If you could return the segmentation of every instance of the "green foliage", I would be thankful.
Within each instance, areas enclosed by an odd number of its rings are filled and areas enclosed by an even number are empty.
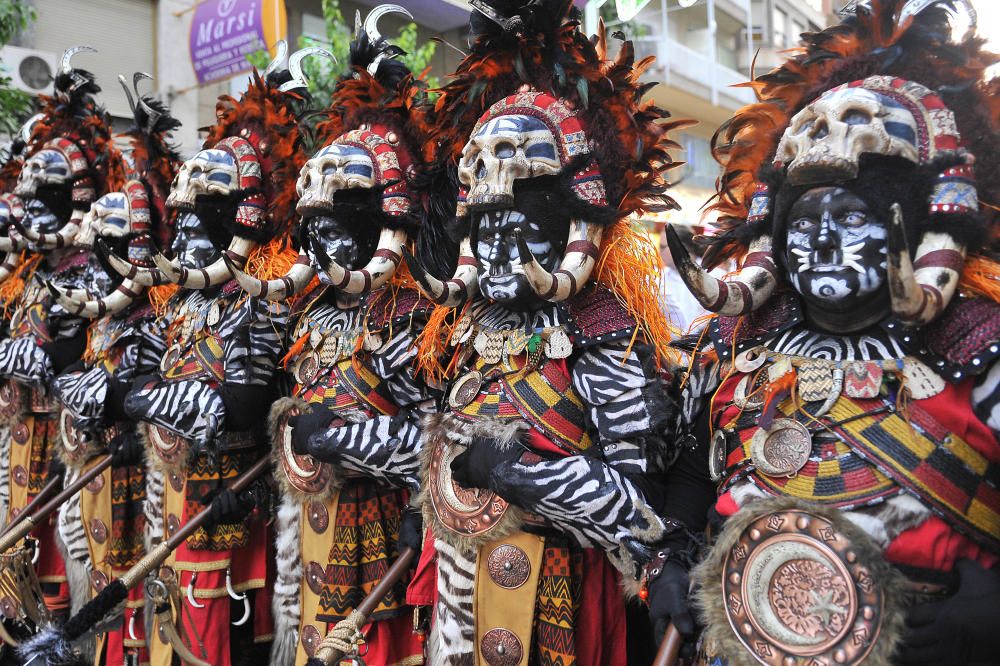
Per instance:
[[[337,65],[326,58],[313,57],[303,60],[303,71],[309,84],[309,91],[319,109],[329,105],[332,92],[338,79],[346,74],[354,21],[347,22],[341,12],[339,0],[322,0],[322,9],[326,32],[325,41],[303,36],[299,39],[299,48],[317,46],[327,49],[336,57]],[[397,36],[388,38],[407,53],[399,58],[416,75],[420,75],[429,66],[437,45],[433,41],[418,45],[417,26],[410,22],[400,30]],[[268,54],[262,51],[249,56],[250,62],[260,70],[267,66]],[[431,88],[438,84],[437,77],[424,77]]]
[[[34,111],[34,99],[30,94],[11,88],[11,80],[6,63],[0,62],[0,134],[13,135]],[[35,11],[31,6],[21,0],[0,0],[0,46],[6,45],[35,19]]]

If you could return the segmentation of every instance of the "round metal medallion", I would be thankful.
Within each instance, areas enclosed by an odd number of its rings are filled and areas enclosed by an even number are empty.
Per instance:
[[[108,529],[104,522],[97,518],[95,518],[90,521],[90,533],[95,542],[102,545],[107,539],[108,535]]]
[[[313,593],[318,595],[322,593],[326,573],[324,567],[315,561],[309,561],[306,572],[306,581],[308,586]]]
[[[12,471],[12,477],[16,485],[23,487],[27,485],[28,479],[28,474],[26,469],[21,465],[16,465]]]
[[[765,401],[765,393],[762,387],[766,384],[767,378],[764,373],[744,375],[738,383],[734,391],[733,401],[735,405],[741,409],[752,411],[762,408]]]
[[[12,429],[12,437],[15,442],[22,445],[27,443],[30,438],[30,432],[26,424],[19,422]]]
[[[92,479],[87,485],[86,489],[93,494],[99,493],[105,486],[105,482],[103,474],[100,474]]]
[[[778,666],[788,663],[802,663],[801,658],[813,658],[808,663],[854,665],[864,661],[879,637],[883,616],[884,593],[850,541],[825,518],[797,510],[766,513],[746,527],[724,561],[723,588],[727,618],[736,636],[761,663]]]
[[[5,595],[0,601],[0,615],[9,620],[13,620],[17,618],[19,606],[18,602],[13,598]]]
[[[455,457],[463,451],[462,447],[436,441],[432,448],[429,467],[430,484],[428,489],[432,505],[436,515],[444,527],[465,537],[482,535],[492,529],[508,510],[509,504],[494,492],[484,489],[466,489],[452,479],[451,464]]]
[[[301,385],[309,385],[319,372],[318,354],[311,352],[302,355],[299,359],[295,367],[294,375],[297,383]]]
[[[167,517],[166,524],[167,532],[168,536],[173,536],[180,528],[180,521],[178,517],[174,514],[169,514]]]
[[[162,372],[166,373],[179,363],[181,356],[181,348],[177,345],[172,345],[167,351],[162,358],[160,368]]]
[[[109,583],[108,577],[102,572],[98,570],[92,570],[90,573],[90,577],[91,583],[96,592],[100,593]]]
[[[15,416],[20,409],[23,401],[21,390],[15,382],[8,380],[0,383],[0,419],[9,419]]]
[[[724,429],[719,429],[714,432],[710,443],[709,458],[709,470],[711,479],[716,482],[721,481],[724,475],[728,454],[728,439],[727,435],[728,431]]]
[[[491,580],[499,586],[508,589],[515,589],[521,586],[528,580],[531,570],[530,560],[522,549],[510,544],[503,544],[492,550],[487,559],[487,567]]]
[[[515,666],[520,663],[523,652],[523,647],[519,638],[512,632],[503,628],[496,628],[489,631],[483,636],[480,647],[484,660],[491,666]]]
[[[453,385],[449,395],[449,405],[453,410],[458,410],[466,406],[472,402],[478,394],[482,386],[483,380],[483,375],[477,371],[471,371],[458,379]]]
[[[176,492],[182,492],[184,488],[184,479],[177,472],[171,471],[168,474],[168,480],[172,489]]]
[[[751,441],[751,457],[758,470],[769,476],[793,476],[808,462],[812,447],[811,434],[803,425],[791,419],[775,419],[770,430],[759,429],[754,435]]]
[[[322,639],[317,629],[311,625],[307,625],[302,631],[301,640],[304,650],[309,657],[313,657],[319,644]]]
[[[169,465],[175,465],[183,462],[187,455],[188,449],[188,441],[181,436],[158,426],[153,425],[149,429],[149,439],[157,456]]]
[[[75,427],[73,415],[68,410],[64,409],[59,413],[61,440],[63,447],[63,457],[70,466],[77,467],[83,464],[89,456],[88,437]]]
[[[329,525],[329,513],[326,506],[322,503],[318,502],[310,502],[307,508],[308,514],[308,521],[310,526],[316,533],[321,534],[325,532]]]
[[[320,462],[309,455],[302,455],[295,452],[293,447],[292,436],[293,429],[288,426],[288,420],[293,416],[298,416],[302,412],[297,408],[291,408],[279,417],[279,425],[282,435],[280,455],[281,467],[290,486],[296,490],[308,495],[312,495],[327,491],[335,473],[335,469],[332,465]]]

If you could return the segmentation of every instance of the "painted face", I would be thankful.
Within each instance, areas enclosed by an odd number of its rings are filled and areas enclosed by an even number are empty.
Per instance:
[[[176,224],[176,233],[171,248],[183,266],[197,268],[202,268],[207,266],[219,257],[219,253],[212,242],[201,219],[193,211],[179,215]]]
[[[792,285],[801,294],[808,310],[866,319],[885,305],[887,237],[886,223],[856,194],[839,187],[822,187],[807,191],[790,208],[787,225],[787,241],[785,257]]]
[[[24,223],[27,228],[39,233],[52,233],[57,231],[61,228],[62,224],[59,217],[42,199],[33,198],[25,201],[25,212]]]
[[[310,219],[308,223],[308,232],[310,239],[308,253],[320,279],[325,284],[330,284],[329,277],[324,269],[331,259],[347,270],[356,269],[361,263],[361,256],[362,249],[354,235],[347,226],[333,217],[320,215]]]
[[[480,270],[479,283],[481,291],[487,298],[515,309],[534,307],[537,301],[524,273],[514,232],[519,232],[536,258],[543,267],[550,271],[558,265],[560,253],[546,238],[539,225],[516,210],[492,210],[473,214],[477,220],[474,253],[479,262]]]

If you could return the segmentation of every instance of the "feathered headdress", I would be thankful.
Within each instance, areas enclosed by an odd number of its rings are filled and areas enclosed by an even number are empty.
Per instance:
[[[982,279],[983,272],[1000,274],[998,267],[982,257],[984,239],[997,239],[1000,198],[1000,104],[995,83],[986,83],[986,71],[999,57],[984,50],[982,38],[954,34],[959,17],[974,27],[976,14],[967,0],[872,0],[851,6],[841,23],[817,33],[806,33],[796,54],[781,67],[746,84],[755,91],[758,101],[739,110],[714,136],[713,149],[724,170],[712,210],[718,212],[717,235],[708,238],[704,262],[710,268],[726,258],[745,256],[744,274],[730,282],[707,285],[719,296],[705,307],[726,314],[738,314],[765,303],[769,289],[740,298],[748,283],[774,285],[770,240],[777,215],[774,197],[779,188],[807,178],[809,156],[787,164],[796,152],[796,129],[809,133],[807,109],[825,103],[832,107],[838,95],[862,88],[900,117],[886,118],[890,145],[873,152],[895,156],[913,165],[914,177],[901,204],[908,209],[906,232],[911,242],[927,231],[946,231],[953,239],[946,251],[935,255],[948,260],[947,266],[925,260],[923,268],[958,283],[962,252],[970,253],[960,288],[1000,298],[996,280]],[[911,316],[900,317],[914,324],[927,323],[948,304],[945,297],[936,305],[920,305],[923,281],[918,277]],[[887,172],[884,182],[891,185],[894,176]],[[918,247],[916,265],[925,253]],[[803,127],[791,127],[798,117]],[[894,311],[900,302],[894,293]]]
[[[667,136],[669,131],[690,123],[668,120],[670,114],[641,98],[655,83],[640,83],[640,77],[655,61],[651,56],[636,62],[633,43],[622,40],[617,56],[610,58],[604,25],[592,40],[580,31],[578,13],[570,0],[497,0],[473,3],[471,49],[437,99],[438,138],[453,169],[475,128],[504,113],[501,107],[538,118],[552,132],[566,157],[559,179],[576,194],[567,203],[573,207],[574,223],[570,231],[565,262],[587,268],[579,274],[561,269],[549,275],[535,261],[524,261],[525,273],[544,299],[563,300],[582,288],[591,276],[613,291],[659,349],[665,353],[670,331],[655,296],[660,257],[644,233],[634,230],[629,214],[678,208],[669,196],[666,171],[676,165],[667,151],[680,147]],[[464,238],[457,274],[448,283],[432,279],[411,267],[424,288],[436,301],[454,305],[461,303],[474,288],[476,264],[469,245],[470,221],[464,214],[461,194],[455,236]],[[577,146],[577,135],[587,137]]]

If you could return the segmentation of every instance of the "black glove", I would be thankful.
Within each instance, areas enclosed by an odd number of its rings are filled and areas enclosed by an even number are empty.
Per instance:
[[[679,563],[668,561],[664,564],[662,572],[649,584],[649,612],[657,641],[662,639],[670,623],[685,637],[691,637],[695,631],[695,625],[690,611],[689,598],[690,579],[687,571]]]
[[[245,491],[238,495],[227,488],[211,494],[202,499],[202,505],[210,505],[209,512],[210,517],[209,521],[210,525],[227,524],[241,522],[250,512],[254,506],[254,498],[251,492]]]
[[[144,446],[138,435],[133,432],[129,432],[119,438],[114,443],[115,447],[112,453],[112,467],[119,468],[124,466],[137,465],[142,463],[144,459]]]
[[[451,467],[453,479],[462,486],[466,488],[492,489],[491,472],[503,464],[517,461],[525,450],[519,443],[515,442],[505,447],[501,447],[493,438],[475,437],[466,449],[452,460]]]
[[[947,600],[915,606],[908,611],[906,619],[907,630],[898,653],[897,664],[995,664],[1000,654],[1000,573],[968,560],[960,560],[955,567],[960,581],[957,592]]]
[[[305,455],[310,453],[308,442],[310,436],[317,432],[328,428],[336,416],[325,406],[314,402],[306,413],[288,418],[288,426],[292,428],[292,444],[294,452],[300,455]]]
[[[408,506],[404,509],[399,531],[398,541],[400,550],[408,547],[413,549],[419,553],[422,548],[424,534],[423,525],[422,514],[419,508]]]

